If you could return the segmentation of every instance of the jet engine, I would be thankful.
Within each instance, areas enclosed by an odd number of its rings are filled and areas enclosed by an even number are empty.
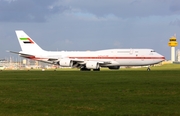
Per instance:
[[[73,65],[73,61],[69,59],[61,59],[58,64],[63,67],[72,67]]]
[[[86,64],[86,68],[89,69],[99,69],[100,67],[98,62],[92,61],[88,61]]]

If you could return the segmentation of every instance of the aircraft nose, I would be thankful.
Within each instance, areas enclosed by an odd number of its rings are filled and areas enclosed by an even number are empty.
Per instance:
[[[159,57],[159,60],[160,58],[163,62],[165,59],[166,58],[162,55],[157,53]]]
[[[166,60],[165,59],[164,55],[163,57],[162,55],[162,61]]]

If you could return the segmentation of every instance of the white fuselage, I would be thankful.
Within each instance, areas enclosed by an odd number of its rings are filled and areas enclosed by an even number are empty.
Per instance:
[[[100,62],[100,61],[104,62],[108,62],[100,66],[139,66],[155,64],[165,60],[165,57],[159,54],[153,50],[151,49],[106,49],[108,50],[90,51],[53,51],[55,52],[49,51],[34,52],[29,54],[33,54],[37,57],[31,58],[29,59],[32,59],[41,61],[45,61],[49,58],[55,58],[59,59],[60,62],[61,60],[62,59],[67,59],[78,60],[86,62],[91,61],[95,61]]]

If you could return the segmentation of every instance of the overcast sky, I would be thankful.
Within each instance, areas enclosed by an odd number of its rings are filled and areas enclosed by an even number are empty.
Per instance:
[[[180,39],[180,0],[0,0],[0,58],[5,58],[13,55],[6,52],[6,50],[19,51],[21,50],[15,34],[15,30],[23,30],[44,49],[52,51],[55,50],[72,50],[76,51],[85,50],[97,50],[115,48],[151,48],[163,55],[168,59],[170,59],[170,48],[168,45],[169,38],[176,33],[178,42]],[[180,47],[176,47],[177,50]]]

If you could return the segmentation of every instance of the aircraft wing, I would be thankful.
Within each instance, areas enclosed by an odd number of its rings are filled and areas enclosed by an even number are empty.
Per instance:
[[[18,52],[10,51],[8,51],[8,52],[20,55],[23,57],[36,57],[33,55],[27,54]]]

